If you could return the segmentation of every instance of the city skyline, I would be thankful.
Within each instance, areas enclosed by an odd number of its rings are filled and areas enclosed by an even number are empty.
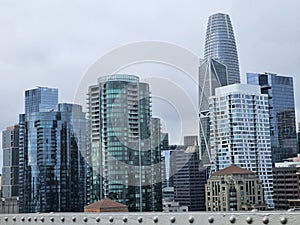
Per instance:
[[[151,2],[143,6],[136,2],[131,4],[119,3],[129,12],[133,12],[132,16],[115,8],[108,2],[83,5],[75,3],[70,6],[75,12],[82,11],[75,15],[85,20],[78,22],[78,28],[73,22],[72,13],[59,10],[65,3],[58,7],[51,5],[49,11],[47,6],[35,1],[31,1],[36,6],[31,9],[30,4],[19,5],[20,16],[12,13],[12,25],[4,25],[6,35],[1,43],[3,51],[0,56],[4,65],[0,71],[3,76],[7,76],[1,86],[5,98],[0,98],[1,112],[0,126],[2,130],[6,127],[17,123],[17,115],[23,112],[22,100],[24,90],[40,85],[59,88],[62,92],[60,99],[64,102],[73,102],[74,92],[86,69],[98,58],[115,47],[136,41],[148,39],[160,40],[175,43],[191,50],[202,58],[204,47],[206,25],[208,16],[217,12],[223,12],[229,14],[233,23],[240,61],[242,80],[245,84],[245,72],[263,72],[268,71],[280,74],[290,74],[294,76],[296,86],[299,81],[296,75],[300,73],[300,69],[296,63],[299,59],[299,51],[297,51],[299,31],[297,27],[296,10],[300,4],[294,0],[291,4],[295,7],[283,8],[283,4],[278,1],[272,1],[272,7],[267,3],[261,3],[257,1],[253,3],[237,3],[233,1],[226,1],[225,3],[215,2],[200,7],[200,3],[195,3],[198,7],[186,3],[182,5],[176,4]],[[164,10],[169,8],[177,12],[182,9],[185,13],[179,21],[170,13],[170,18],[164,19]],[[100,5],[110,13],[109,19],[99,16]],[[3,9],[10,13],[15,8],[8,2]],[[255,10],[256,14],[255,18],[244,16],[251,9]],[[121,15],[125,16],[124,22],[112,17]],[[168,73],[168,69],[161,71],[154,70],[153,74]],[[58,24],[55,18],[52,22],[52,13],[62,21]],[[299,109],[300,104],[297,100],[297,92],[295,88],[296,105]],[[266,9],[270,11],[271,16],[264,17]],[[141,7],[141,11],[135,12],[134,7]],[[137,69],[136,74],[141,74],[142,67]],[[147,7],[150,13],[141,14]],[[96,27],[101,27],[98,23],[104,25],[102,30]],[[151,12],[158,18],[152,19]],[[137,18],[145,18],[137,23]],[[143,22],[149,26],[145,30]],[[172,133],[170,136],[171,142],[179,142],[172,140]],[[9,16],[4,13],[0,17]],[[164,30],[164,26],[172,28]],[[15,82],[21,78],[23,82]],[[28,12],[32,16],[26,17]],[[191,19],[186,16],[192,14]],[[177,31],[184,28],[184,32]],[[86,28],[87,23],[91,29]],[[196,8],[200,13],[196,14]],[[145,71],[149,74],[153,71]],[[282,18],[283,13],[287,16]],[[115,38],[110,40],[111,35]]]

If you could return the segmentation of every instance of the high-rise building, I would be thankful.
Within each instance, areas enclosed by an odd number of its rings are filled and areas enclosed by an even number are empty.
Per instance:
[[[194,135],[192,136],[184,136],[184,145],[187,146],[191,146],[195,145],[198,146],[198,136]]]
[[[256,174],[252,171],[232,165],[219,171],[213,173],[209,179],[205,189],[206,195],[206,211],[239,211],[250,210],[254,209],[265,210],[266,206],[263,200],[263,192],[262,185]]]
[[[272,195],[273,193],[272,168],[270,130],[268,104],[268,96],[260,93],[260,87],[257,85],[235,84],[217,88],[214,96],[210,98],[210,134],[212,169],[213,172],[223,169],[233,164],[239,167],[253,171],[258,175],[262,183],[264,194],[264,199],[269,208],[274,208]]]
[[[41,87],[37,87],[37,88],[25,91],[25,112],[26,114],[34,112],[46,112],[52,110],[53,110],[57,107],[58,101],[58,89],[56,88]]]
[[[211,57],[207,57],[207,58],[201,61],[199,69],[199,89],[198,96],[199,100],[198,104],[199,110],[199,151],[199,159],[195,162],[198,166],[198,170],[197,175],[199,179],[198,183],[200,186],[201,192],[199,196],[201,203],[200,209],[205,211],[205,204],[204,187],[210,174],[211,164],[210,139],[210,118],[209,101],[209,97],[215,95],[215,89],[218,87],[224,86],[228,84],[226,66]],[[173,186],[173,176],[170,180]]]
[[[247,73],[247,83],[252,84],[261,85],[261,94],[267,94],[269,99],[270,135],[271,133],[272,159],[272,163],[281,162],[288,158],[295,157],[299,151],[298,149],[298,145],[295,114],[294,91],[293,84],[293,78],[286,76],[280,76],[275,74],[267,73],[262,74],[258,73]]]
[[[42,98],[42,101],[38,98],[26,102],[26,108],[32,109],[20,115],[19,120],[20,131],[19,136],[19,158],[20,212],[24,213],[43,212],[63,212],[82,211],[86,203],[86,174],[87,170],[86,155],[86,123],[85,116],[80,105],[62,103],[58,105],[52,111],[52,103],[47,106],[43,104],[52,101],[52,94],[49,98]],[[38,105],[41,103],[44,107],[40,108],[31,107],[31,104]]]
[[[169,150],[169,137],[168,133],[161,133],[161,151]]]
[[[188,206],[189,211],[196,211],[205,210],[203,208],[204,198],[200,202],[201,195],[201,191],[203,194],[203,190],[200,189],[201,184],[200,183],[199,160],[199,151],[197,146],[191,146],[188,151],[184,149],[172,151],[171,155],[173,166],[176,170],[173,177],[174,195],[174,200],[182,205]]]
[[[2,174],[0,174],[0,198],[2,198]]]
[[[170,155],[169,144],[169,140],[168,133],[161,133],[161,146],[160,144],[161,150],[161,162],[162,160],[161,168],[162,184],[162,188],[169,187],[170,185],[169,179],[170,177],[169,173],[170,165]],[[164,195],[164,192],[163,193]],[[163,197],[164,199],[164,196]]]
[[[3,157],[2,180],[2,194],[4,198],[10,198],[19,196],[19,125],[8,127],[2,133],[2,141]]]
[[[238,55],[237,50],[233,28],[231,22],[229,15],[221,13],[217,13],[210,16],[208,21],[206,33],[204,59],[212,58],[217,60],[226,66],[227,70],[228,80],[228,84],[240,83],[240,76]]]
[[[199,129],[199,140],[200,154],[201,164],[205,167],[210,164],[210,124],[209,97],[215,95],[215,88],[227,85],[228,84],[227,79],[227,74],[225,66],[219,62],[211,58],[207,58],[201,62],[199,69]]]
[[[151,203],[151,207],[152,211],[157,211],[162,209],[162,181],[164,180],[164,176],[162,175],[162,171],[164,163],[161,152],[162,143],[161,122],[159,118],[151,118],[151,125],[150,136],[151,148],[150,152],[148,149],[148,152],[151,156],[150,161],[151,165],[149,167],[149,161],[148,163],[148,167],[151,168],[151,182],[152,183],[148,184],[151,188],[151,195],[152,199],[148,201],[152,202]]]
[[[297,134],[298,138],[298,151],[300,154],[300,122],[298,122],[298,130]]]
[[[0,213],[19,213],[19,203],[18,199],[19,195],[19,125],[13,125],[15,126],[7,127],[2,133],[2,139],[3,159],[2,178],[2,182],[0,192],[1,192],[0,196],[2,197],[0,201]]]
[[[170,168],[172,176],[172,184],[174,188],[174,201],[179,203],[183,206],[188,206],[188,211],[205,211],[205,185],[208,178],[208,171],[200,167],[200,163],[201,161],[200,156],[199,147],[197,143],[197,136],[185,136],[184,139],[187,145],[181,146],[174,150],[170,151]]]
[[[151,98],[148,84],[141,82],[137,76],[124,74],[117,74],[99,78],[97,84],[89,87],[88,96],[88,117],[89,121],[88,130],[88,143],[90,172],[90,176],[89,202],[91,203],[107,197],[124,204],[128,206],[129,211],[162,211],[161,192],[161,185],[156,184],[161,182],[161,165],[159,164],[161,159],[160,140],[161,135],[160,130],[160,123],[158,119],[153,120],[151,116]]]

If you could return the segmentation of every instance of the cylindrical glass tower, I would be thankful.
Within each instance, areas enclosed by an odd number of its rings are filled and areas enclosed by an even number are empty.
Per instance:
[[[239,64],[236,44],[232,25],[230,19],[229,15],[220,13],[210,15],[208,22],[206,36],[204,57],[205,59],[210,58],[216,59],[227,67],[228,80],[228,84],[240,83],[240,77]]]

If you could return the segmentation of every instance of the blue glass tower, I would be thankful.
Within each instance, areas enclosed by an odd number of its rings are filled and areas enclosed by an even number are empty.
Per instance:
[[[52,110],[53,110],[57,107],[58,101],[58,89],[56,88],[41,87],[37,87],[37,88],[25,91],[25,113],[40,112],[46,112]]]
[[[20,213],[47,212],[68,212],[81,211],[86,204],[86,175],[87,171],[86,154],[86,126],[85,113],[82,112],[82,106],[71,104],[60,104],[55,106],[56,110],[51,110],[47,112],[47,107],[42,107],[41,111],[32,112],[37,109],[34,107],[45,102],[51,102],[53,96],[49,95],[49,99],[42,97],[41,101],[37,98],[31,102],[27,101],[25,106],[32,111],[19,116],[19,122],[20,129],[19,138],[19,157]],[[50,108],[55,105],[48,104]],[[31,108],[31,103],[36,106]]]
[[[233,28],[230,19],[229,15],[221,13],[217,13],[210,16],[208,22],[205,43],[205,48],[204,57],[205,59],[210,58],[217,60],[223,64],[227,67],[228,80],[228,84],[240,83],[240,76],[238,55],[237,50]]]
[[[261,85],[261,94],[268,94],[269,98],[270,129],[271,136],[272,158],[272,163],[281,162],[285,159],[296,156],[298,152],[297,141],[296,121],[295,116],[294,90],[293,85],[293,78],[286,76],[280,76],[275,74],[267,73],[263,74],[257,73],[247,73],[247,80],[248,84],[252,84]]]

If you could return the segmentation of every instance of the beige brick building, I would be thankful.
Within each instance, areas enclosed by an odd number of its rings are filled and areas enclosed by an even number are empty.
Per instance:
[[[254,172],[232,165],[231,166],[216,172],[212,174],[206,185],[206,211],[236,211],[257,209],[262,210],[266,209],[266,204],[264,204],[264,201],[262,185],[260,181]]]

